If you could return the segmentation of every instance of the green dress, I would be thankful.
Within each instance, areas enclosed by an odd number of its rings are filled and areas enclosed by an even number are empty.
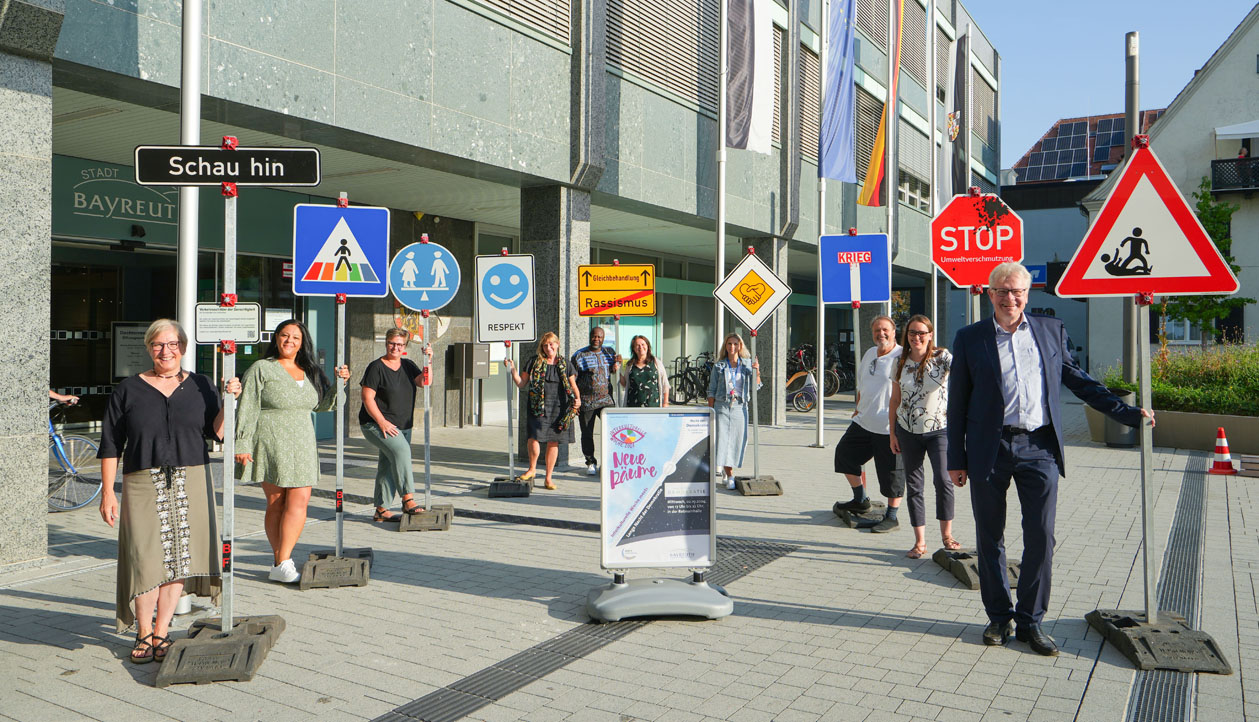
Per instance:
[[[266,482],[284,488],[316,486],[319,475],[319,470],[312,411],[326,411],[333,407],[338,396],[334,386],[320,398],[309,378],[299,383],[275,360],[265,359],[254,363],[244,375],[237,416],[235,453],[250,453],[253,457],[253,463],[236,466],[236,478],[243,481]]]

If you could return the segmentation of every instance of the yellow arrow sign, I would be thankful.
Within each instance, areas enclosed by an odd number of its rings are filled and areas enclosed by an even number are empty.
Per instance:
[[[630,291],[655,290],[655,269],[653,264],[631,264],[619,265],[599,264],[597,265],[580,265],[578,271],[579,291]]]

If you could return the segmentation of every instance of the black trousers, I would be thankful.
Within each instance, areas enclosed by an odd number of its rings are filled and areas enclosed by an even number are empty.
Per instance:
[[[582,451],[587,465],[597,464],[598,460],[595,456],[595,446],[594,442],[595,436],[594,427],[595,421],[601,414],[602,408],[588,410],[584,405],[579,411],[578,418],[580,430]]]
[[[1040,623],[1046,612],[1050,595],[1059,470],[1053,452],[1056,441],[1054,429],[1048,424],[1033,432],[1003,431],[994,468],[986,479],[971,479],[971,501],[975,519],[982,601],[990,621],[1003,622],[1013,618],[1019,627]],[[1024,549],[1017,591],[1017,604],[1011,605],[1004,537],[1006,514],[1006,495],[1012,479],[1021,504]]]
[[[923,434],[914,434],[898,424],[896,433],[905,470],[906,482],[906,494],[911,526],[920,527],[925,525],[924,457],[929,455],[932,468],[932,477],[935,490],[935,502],[936,519],[943,521],[954,520],[954,498],[953,485],[947,475],[946,462],[947,438],[944,429]]]

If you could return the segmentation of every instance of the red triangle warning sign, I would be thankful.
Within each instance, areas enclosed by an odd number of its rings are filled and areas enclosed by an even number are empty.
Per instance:
[[[1056,293],[1061,296],[1104,296],[1143,293],[1174,295],[1230,294],[1239,290],[1238,281],[1194,213],[1169,177],[1166,170],[1149,148],[1138,148],[1129,161],[1057,285]]]

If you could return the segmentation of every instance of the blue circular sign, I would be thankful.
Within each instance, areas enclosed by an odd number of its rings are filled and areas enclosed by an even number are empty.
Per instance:
[[[438,244],[420,242],[406,246],[394,258],[389,267],[389,289],[402,305],[417,311],[441,309],[453,299],[460,285],[460,269],[452,253]]]
[[[520,305],[528,295],[529,287],[529,282],[525,275],[517,265],[510,263],[500,263],[491,268],[485,275],[482,281],[481,291],[483,296],[490,305],[501,310],[511,310]]]

